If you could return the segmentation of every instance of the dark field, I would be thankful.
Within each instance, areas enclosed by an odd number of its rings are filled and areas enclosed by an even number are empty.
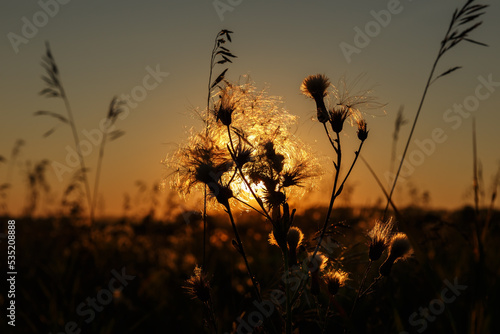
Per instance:
[[[16,311],[16,333],[79,333],[78,328],[83,333],[202,333],[206,328],[203,303],[188,296],[182,287],[200,261],[202,249],[202,221],[195,214],[189,214],[170,221],[152,221],[146,217],[143,221],[100,221],[90,228],[73,219],[16,219],[17,251]],[[429,212],[413,208],[403,210],[396,226],[408,235],[414,248],[414,256],[395,264],[390,276],[380,281],[371,292],[359,300],[351,322],[348,317],[360,281],[367,264],[369,239],[366,234],[373,224],[374,218],[381,215],[380,210],[340,208],[333,211],[332,221],[343,222],[329,236],[324,253],[334,263],[350,274],[347,283],[330,302],[323,285],[318,298],[310,294],[308,284],[293,309],[295,333],[322,333],[327,305],[331,316],[327,324],[326,333],[342,332],[341,328],[347,327],[354,333],[399,333],[405,330],[410,333],[470,333],[469,325],[473,314],[481,320],[483,333],[499,333],[500,327],[494,317],[500,313],[499,300],[499,213],[495,212],[491,218],[490,232],[484,239],[484,263],[474,262],[472,239],[474,209],[466,208],[453,212]],[[249,326],[259,333],[260,327],[253,328],[249,315],[259,308],[251,293],[251,284],[241,257],[231,245],[233,234],[226,216],[209,216],[209,243],[206,268],[212,287],[211,291],[219,332],[223,333],[238,329],[245,334]],[[235,215],[251,266],[260,285],[264,303],[276,296],[285,288],[281,279],[283,264],[279,248],[267,243],[270,225],[254,214],[245,213]],[[283,330],[282,307],[277,299],[273,304],[265,303],[259,312],[264,315],[264,332],[279,333]],[[313,236],[321,222],[326,208],[312,208],[304,212],[298,212],[295,223],[308,236]],[[298,256],[300,261],[316,242],[307,239]],[[1,289],[0,302],[5,309],[5,289]],[[451,289],[442,293],[451,284],[459,285],[454,294]],[[7,328],[6,317],[1,317],[2,332]],[[366,281],[372,281],[377,271],[372,269]],[[3,255],[7,244],[3,237],[1,246]],[[373,264],[377,269],[383,258]],[[2,224],[2,232],[6,234],[6,225]],[[110,285],[118,289],[111,294]]]

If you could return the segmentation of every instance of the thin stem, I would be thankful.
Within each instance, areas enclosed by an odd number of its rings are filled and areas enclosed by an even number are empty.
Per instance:
[[[358,149],[355,153],[355,157],[347,173],[342,182],[335,195],[336,197],[339,196],[343,189],[344,185],[352,170],[358,158],[362,148],[364,141],[361,141]]]
[[[367,293],[371,291],[371,290],[383,277],[384,276],[380,275],[370,284],[370,286],[360,294],[359,298],[361,298],[367,294]]]
[[[286,334],[291,334],[292,332],[292,311],[291,304],[292,306],[291,300],[289,276],[290,276],[289,259],[288,250],[286,249],[282,249],[283,257],[284,261],[285,277],[285,282],[286,304]]]
[[[98,190],[99,183],[102,164],[104,153],[104,149],[107,138],[108,127],[107,126],[103,134],[103,138],[100,145],[99,155],[96,169],[96,173],[94,185],[94,191],[92,199],[92,205],[90,213],[91,213],[91,221],[95,220],[94,219],[95,209],[97,204]]]
[[[202,264],[202,268],[205,269],[206,261],[206,249],[207,229],[207,185],[204,186],[204,187],[203,216],[203,243]]]
[[[327,127],[325,122],[324,124],[323,122],[323,124],[325,131],[330,143],[334,149],[336,152],[337,150],[331,137]]]
[[[229,205],[225,205],[225,210],[228,214],[235,236],[237,244],[239,249],[238,250],[239,252],[242,256],[244,260],[247,270],[252,282],[255,293],[260,303],[260,301],[262,301],[260,293],[258,289],[258,285],[249,265],[246,254],[243,247],[243,244],[240,238],[234,219],[230,206]]]
[[[215,316],[215,312],[211,295],[210,295],[209,299],[207,303],[207,306],[209,310],[210,319],[212,323],[212,325],[214,329],[214,333],[218,333],[218,328]]]
[[[441,53],[441,49],[433,65],[425,87],[415,118],[412,125],[408,139],[406,143],[404,151],[394,180],[390,191],[388,200],[384,212],[383,219],[385,220],[387,213],[390,201],[394,192],[401,170],[406,155],[413,135],[414,130],[424,102],[426,96],[436,67],[439,60],[442,54]]]
[[[370,259],[368,264],[366,268],[362,279],[359,286],[357,295],[353,303],[353,305],[350,314],[350,318],[351,318],[353,314],[358,301],[361,295],[365,281],[371,268],[373,261]]]
[[[236,197],[232,197],[236,200],[247,206],[252,209],[256,212],[261,215],[267,219],[266,215],[260,211],[259,210],[248,203]]]
[[[394,192],[402,166],[404,162],[413,133],[424,102],[429,88],[433,80],[432,80],[437,65],[443,54],[449,49],[445,47],[446,43],[445,43],[449,38],[450,33],[454,25],[456,18],[454,16],[442,42],[437,56],[433,64],[421,99],[410,132],[401,160],[390,191],[389,196],[384,213],[383,218],[386,218],[388,208]]]
[[[395,206],[389,195],[385,189],[379,178],[377,176],[374,171],[363,156],[361,156],[361,159],[364,163],[372,175],[375,179],[380,188],[384,194],[386,198],[390,203],[390,204],[396,215],[396,216],[400,216],[398,209]]]
[[[252,195],[262,209],[263,213],[267,219],[271,222],[273,221],[263,204],[261,199],[256,195],[250,184],[246,179],[241,167],[236,162],[234,143],[233,142],[230,127],[228,124],[227,129],[230,144],[230,148],[229,150],[232,158],[235,162],[240,176],[250,191]]]
[[[210,69],[208,81],[207,106],[207,115],[205,119],[205,132],[208,137],[208,115],[210,108],[211,86],[212,77],[214,64],[215,54],[217,47],[217,42],[220,32],[216,36],[213,49],[211,54]],[[202,262],[202,268],[206,269],[205,268],[206,262],[206,250],[207,228],[207,185],[205,185],[203,195],[204,200],[203,201],[203,239]]]
[[[340,169],[342,157],[340,138],[339,133],[336,133],[337,137],[336,141],[338,146],[336,150],[337,154],[337,162],[335,167],[336,169],[335,177],[332,192],[330,201],[329,205],[325,219],[317,245],[311,258],[313,260],[318,251],[327,228],[330,217],[336,197],[338,178],[339,180]]]
[[[90,188],[86,172],[87,172],[83,155],[81,151],[79,138],[70,104],[63,87],[62,84],[59,84],[59,89],[60,93],[65,105],[68,116],[69,123],[72,130],[73,138],[75,143],[76,149],[78,156],[83,177],[86,195],[89,208],[90,216],[90,223],[93,224],[93,215],[91,195]]]
[[[331,296],[328,303],[325,315],[325,320],[324,325],[322,330],[322,334],[324,334],[327,328],[328,324],[329,316],[328,316],[331,306],[332,301],[335,297],[336,296]]]

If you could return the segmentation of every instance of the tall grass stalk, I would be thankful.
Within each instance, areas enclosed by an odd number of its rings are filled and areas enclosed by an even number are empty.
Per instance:
[[[404,151],[399,164],[389,195],[389,199],[384,210],[384,219],[386,218],[389,205],[393,195],[411,140],[428,91],[430,87],[436,80],[453,72],[461,68],[460,66],[452,67],[436,76],[435,73],[437,66],[443,55],[461,42],[465,41],[484,46],[488,45],[468,38],[469,34],[482,24],[482,21],[477,20],[485,13],[481,11],[489,6],[487,5],[474,4],[475,0],[468,0],[461,9],[456,9],[453,15],[436,57],[433,64],[424,89],[405,147]]]
[[[475,278],[475,283],[473,287],[473,302],[471,306],[470,331],[472,333],[480,333],[482,327],[484,306],[483,299],[483,284],[485,284],[484,269],[484,248],[481,238],[480,225],[481,221],[479,203],[479,191],[478,164],[477,150],[476,127],[475,117],[473,117],[472,124],[473,174],[473,182],[474,202],[475,218],[473,224],[473,228],[474,242],[473,240],[474,258],[473,271]]]
[[[232,55],[229,50],[222,45],[227,41],[231,42],[231,36],[230,38],[231,31],[223,29],[216,35],[213,48],[211,53],[210,66],[207,90],[207,114],[204,120],[206,136],[208,135],[209,125],[208,115],[211,107],[211,101],[213,90],[222,79],[223,81],[227,68],[212,82],[213,70],[217,64],[223,64],[227,62],[233,62],[229,59],[237,56]],[[207,185],[205,185],[203,192],[203,223],[202,268],[205,268],[206,262],[206,251],[207,229]],[[221,55],[222,59],[216,62],[218,55]]]
[[[87,169],[83,155],[80,146],[80,141],[71,106],[60,77],[60,74],[54,58],[51,51],[48,43],[46,43],[46,53],[42,60],[42,65],[46,71],[47,76],[42,76],[42,78],[48,86],[40,92],[40,95],[44,95],[47,97],[61,98],[64,102],[67,118],[61,115],[50,111],[39,111],[34,114],[37,115],[44,115],[52,117],[70,126],[82,174],[82,178],[85,189],[85,196],[87,201],[90,219],[90,223],[93,224],[93,218],[91,194],[89,182],[87,175]],[[46,136],[50,135],[53,131],[52,129],[44,135]]]
[[[104,125],[105,129],[103,132],[103,136],[100,145],[94,185],[94,190],[92,198],[91,217],[91,221],[94,221],[97,203],[100,178],[105,146],[108,140],[108,132],[110,136],[109,140],[111,141],[117,139],[125,133],[120,130],[115,130],[109,133],[109,131],[116,121],[119,114],[124,111],[119,107],[124,103],[120,101],[115,96],[111,101]]]

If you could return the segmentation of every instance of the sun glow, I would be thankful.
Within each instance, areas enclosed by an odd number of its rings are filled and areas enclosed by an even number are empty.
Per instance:
[[[271,197],[278,198],[282,196],[300,198],[306,190],[313,187],[320,173],[320,164],[308,147],[290,131],[298,119],[283,108],[279,97],[268,96],[265,91],[257,91],[251,83],[237,84],[228,83],[213,100],[232,99],[223,104],[231,106],[232,110],[223,109],[215,102],[214,110],[210,110],[202,116],[207,120],[206,127],[199,132],[192,132],[188,142],[170,157],[165,160],[167,166],[175,168],[171,182],[172,187],[184,195],[201,192],[192,190],[201,190],[206,185],[210,188],[212,197],[220,203],[221,197],[217,197],[217,190],[245,202],[255,201],[254,195],[270,206]],[[250,184],[253,194],[246,183]]]

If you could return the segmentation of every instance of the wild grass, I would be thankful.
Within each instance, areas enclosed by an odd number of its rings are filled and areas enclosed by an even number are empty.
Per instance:
[[[62,82],[60,73],[54,57],[51,51],[48,43],[46,43],[46,54],[43,56],[41,65],[45,70],[47,74],[41,77],[47,86],[39,94],[49,98],[61,98],[64,104],[66,112],[66,116],[56,112],[40,110],[34,113],[35,116],[48,116],[53,118],[62,123],[70,126],[80,166],[79,170],[75,171],[72,180],[65,189],[63,200],[63,204],[69,204],[67,197],[72,193],[78,190],[79,185],[83,183],[83,197],[86,199],[90,224],[94,223],[95,217],[95,212],[99,194],[98,191],[102,165],[106,143],[114,140],[122,136],[124,132],[120,130],[113,130],[116,121],[118,117],[123,111],[121,108],[124,103],[114,96],[111,102],[105,118],[103,131],[97,130],[100,134],[99,153],[95,175],[93,193],[91,193],[90,182],[88,176],[89,170],[81,150],[81,142],[71,106]],[[77,200],[70,203],[70,212],[79,213],[82,211],[81,202],[78,195]],[[43,134],[43,138],[51,135],[58,127],[54,127]]]
[[[25,306],[19,316],[21,330],[26,332],[61,331],[69,321],[74,321],[84,332],[103,333],[207,332],[212,333],[372,333],[423,332],[411,320],[415,313],[440,297],[444,282],[456,279],[469,287],[432,320],[427,319],[428,332],[453,333],[491,333],[500,331],[495,318],[500,308],[494,297],[500,293],[498,246],[500,213],[494,210],[500,179],[500,170],[493,179],[489,206],[480,205],[481,184],[474,126],[472,160],[474,205],[454,212],[435,211],[415,206],[404,207],[393,192],[428,90],[434,81],[457,70],[457,65],[435,76],[439,62],[444,54],[463,41],[481,44],[468,37],[480,24],[479,20],[485,7],[470,0],[455,12],[429,76],[390,193],[360,153],[373,130],[362,116],[366,106],[383,106],[368,92],[355,93],[348,84],[334,86],[325,74],[310,75],[302,81],[301,92],[315,102],[318,122],[333,155],[333,174],[326,176],[314,153],[291,130],[297,119],[283,108],[282,100],[256,88],[248,78],[233,83],[226,78],[227,67],[213,79],[214,70],[236,58],[227,47],[232,31],[222,30],[216,36],[210,60],[207,102],[201,129],[192,131],[186,142],[168,156],[164,163],[172,170],[169,181],[182,198],[190,197],[204,206],[199,212],[183,209],[182,200],[172,193],[162,199],[157,186],[136,181],[137,195],[124,197],[123,217],[112,222],[95,217],[106,144],[124,133],[111,130],[121,112],[121,102],[113,97],[106,115],[106,130],[100,143],[93,190],[88,181],[89,169],[80,150],[77,128],[54,58],[48,46],[43,64],[47,73],[43,95],[63,99],[66,115],[47,111],[36,112],[70,126],[78,153],[80,166],[66,186],[62,200],[63,214],[45,219],[35,217],[35,209],[50,186],[45,178],[46,160],[25,166],[29,188],[26,214],[17,224],[25,245],[38,245],[41,235],[54,241],[19,253],[19,271],[23,273],[19,294]],[[341,207],[339,201],[360,158],[364,162],[384,193],[388,205],[368,208]],[[76,311],[80,303],[99,292],[110,278],[110,268],[118,269],[117,262],[137,277],[89,322]],[[332,180],[328,206],[315,206],[298,211],[293,207],[320,180]],[[397,143],[404,119],[401,108],[396,120],[393,138],[391,166],[395,163]],[[0,162],[14,166],[21,145],[18,141],[9,159],[0,156]],[[86,202],[91,226],[77,223],[85,217],[81,202]],[[0,196],[5,199],[10,180],[0,185]],[[358,148],[353,152],[347,152],[346,140],[353,140]],[[158,218],[161,207],[165,209],[165,218]],[[0,325],[6,328],[5,318],[0,318]],[[390,204],[393,217],[388,217]]]

